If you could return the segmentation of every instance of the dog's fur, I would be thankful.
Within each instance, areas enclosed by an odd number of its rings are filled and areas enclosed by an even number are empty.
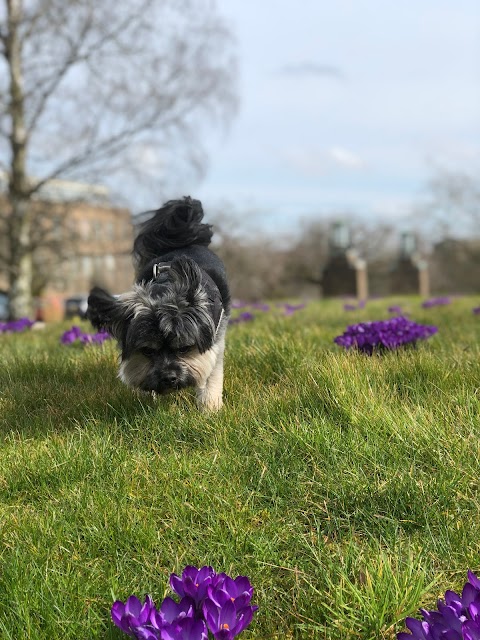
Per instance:
[[[131,291],[115,297],[97,287],[92,290],[88,299],[87,316],[95,327],[107,329],[118,342],[121,350],[119,378],[131,387],[160,394],[190,386],[196,387],[198,406],[215,411],[222,406],[223,366],[225,335],[230,313],[230,295],[223,262],[208,248],[212,235],[211,225],[202,223],[203,211],[200,201],[186,197],[181,200],[169,201],[142,224],[134,243],[133,253],[136,270],[136,281]]]

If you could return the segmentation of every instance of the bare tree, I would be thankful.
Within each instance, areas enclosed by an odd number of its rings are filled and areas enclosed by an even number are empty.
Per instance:
[[[434,241],[438,241],[448,238],[469,238],[479,235],[480,223],[480,180],[476,174],[445,169],[438,169],[432,175],[425,189],[425,198],[418,206],[414,214],[418,224],[419,219],[423,221],[422,227],[427,229],[430,238]]]
[[[10,286],[10,313],[15,317],[29,314],[31,307],[33,230],[37,222],[32,200],[51,179],[58,178],[96,179],[129,169],[131,173],[148,158],[157,168],[165,154],[185,157],[188,149],[194,162],[201,156],[197,133],[205,117],[220,123],[233,112],[235,97],[230,33],[218,16],[211,0],[44,0],[0,0],[0,58],[4,73],[0,73],[0,160],[8,182],[3,213],[7,243],[7,256]]]

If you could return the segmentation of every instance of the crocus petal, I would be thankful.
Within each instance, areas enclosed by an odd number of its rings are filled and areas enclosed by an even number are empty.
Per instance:
[[[251,622],[253,618],[253,607],[246,607],[239,612],[236,624],[233,630],[236,636],[237,635],[242,632]]]
[[[251,595],[247,593],[242,593],[233,600],[235,606],[237,611],[239,611],[249,605],[249,604],[251,600]]]
[[[115,601],[112,606],[111,611],[111,617],[114,624],[123,631],[128,634],[131,635],[127,617],[125,615],[125,606],[123,602],[119,601]]]
[[[468,612],[471,618],[478,624],[480,621],[480,593],[475,599],[468,607]]]
[[[208,634],[206,626],[204,620],[190,618],[186,618],[179,623],[180,633],[182,634],[178,637],[182,640],[207,640]]]
[[[407,627],[412,633],[415,638],[419,640],[429,640],[429,623],[420,621],[414,618],[407,617],[405,623]]]
[[[220,630],[213,634],[214,640],[233,640],[234,636],[234,635],[230,630],[226,629],[220,629]]]
[[[159,633],[152,629],[145,627],[138,627],[135,631],[135,637],[139,640],[159,640],[160,636]]]
[[[462,607],[462,603],[460,595],[456,593],[457,592],[451,590],[447,590],[445,593],[445,603],[450,606],[452,606],[459,611],[460,611]]]
[[[206,623],[208,627],[212,633],[219,627],[219,615],[220,607],[217,606],[214,601],[207,598],[203,604],[203,613]]]
[[[467,574],[469,582],[477,589],[480,590],[480,579],[470,570],[468,570]],[[480,306],[479,309],[480,311]]]
[[[248,592],[253,595],[253,589],[248,578],[245,576],[237,576],[234,581],[237,587],[238,593]]]
[[[210,585],[208,588],[207,593],[208,598],[212,600],[215,604],[219,608],[224,605],[227,601],[232,599],[232,596],[228,592],[223,589],[218,588],[214,588]]]
[[[125,604],[125,614],[132,617],[137,618],[140,614],[142,609],[142,605],[140,601],[136,596],[132,595],[127,600]]]
[[[189,597],[185,597],[178,603],[171,598],[167,596],[162,602],[159,612],[153,617],[152,624],[157,628],[176,622],[188,616],[193,616],[193,601]]]
[[[466,640],[480,640],[480,626],[476,622],[472,621],[465,621],[462,627],[463,638]]]
[[[467,582],[464,587],[462,591],[462,604],[466,609],[474,601],[478,594],[478,590],[469,582]]]
[[[160,608],[160,614],[165,623],[171,624],[178,616],[178,606],[176,602],[170,597],[166,597],[163,601]]]
[[[237,621],[235,605],[229,600],[222,606],[219,613],[218,624],[220,629],[224,628],[228,629],[233,630],[236,625]]]
[[[170,577],[170,585],[172,589],[175,593],[181,597],[185,596],[185,591],[184,591],[182,578],[173,573],[172,573]]]

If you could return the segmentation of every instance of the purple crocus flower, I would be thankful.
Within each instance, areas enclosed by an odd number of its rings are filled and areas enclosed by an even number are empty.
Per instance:
[[[357,306],[353,304],[349,303],[345,303],[343,306],[344,311],[353,311],[357,309]]]
[[[152,598],[147,595],[144,604],[135,596],[131,595],[124,603],[118,600],[113,603],[111,610],[111,615],[113,623],[128,635],[145,640],[153,640],[156,636],[147,628],[143,630],[143,627],[149,623],[150,618],[154,605]]]
[[[402,316],[380,321],[366,322],[348,326],[343,334],[334,338],[335,343],[348,349],[355,348],[364,353],[371,355],[375,351],[392,350],[407,344],[416,344],[417,340],[426,339],[438,331],[437,327],[418,324]]]
[[[284,306],[285,314],[286,315],[290,316],[291,315],[297,311],[302,309],[305,307],[305,303],[294,305],[287,303],[286,302]]]
[[[208,631],[205,623],[202,619],[184,618],[178,624],[170,626],[161,630],[160,640],[208,640]]]
[[[476,315],[480,315],[480,306],[476,307],[475,306],[472,310],[473,314]]]
[[[402,307],[398,305],[393,305],[388,307],[388,312],[390,313],[401,314],[402,312]]]
[[[24,331],[27,329],[31,328],[34,323],[35,322],[26,317],[16,320],[0,323],[0,332],[16,333]]]
[[[447,296],[442,296],[440,297],[436,297],[426,300],[422,303],[422,307],[425,308],[431,308],[437,306],[444,306],[449,304],[452,302],[451,297]]]
[[[111,610],[112,621],[126,634],[139,640],[209,640],[209,629],[215,640],[231,640],[247,627],[258,607],[250,605],[253,589],[248,579],[244,575],[233,579],[225,573],[218,574],[209,566],[200,567],[186,566],[180,577],[171,573],[170,586],[182,599],[178,602],[167,596],[157,611],[151,597],[147,596],[144,604],[134,596],[130,596],[125,603],[116,600]]]
[[[207,589],[211,584],[216,574],[211,566],[204,566],[200,569],[189,565],[183,571],[181,577],[178,576],[173,572],[170,577],[170,585],[173,591],[182,598],[186,596],[190,597],[193,601],[198,611],[207,595]]]
[[[33,324],[35,323],[28,318],[24,317],[17,320],[7,323],[7,330],[14,332],[20,332],[30,328]]]
[[[63,333],[60,339],[61,343],[66,345],[67,344],[71,344],[79,339],[83,332],[78,326],[74,325],[68,330]]]
[[[77,326],[72,326],[71,328],[63,333],[60,339],[61,343],[65,345],[68,345],[78,341],[84,344],[103,344],[104,341],[111,338],[111,335],[106,331],[100,331],[92,334],[84,332]]]
[[[150,622],[155,629],[160,630],[175,623],[179,623],[182,619],[193,617],[194,611],[194,601],[188,596],[186,596],[181,599],[179,603],[175,602],[172,598],[168,597],[165,598],[162,603],[159,611],[152,609],[150,615]]]
[[[234,579],[224,573],[216,575],[213,585],[208,588],[208,597],[219,607],[223,606],[228,599],[234,603],[237,610],[241,609],[249,604],[253,595],[253,589],[247,577],[243,576],[239,576]]]
[[[253,617],[253,614],[256,608],[251,606],[247,606],[237,610],[235,604],[229,598],[222,606],[218,606],[212,599],[208,598],[204,601],[203,610],[203,614],[208,628],[213,635],[215,640],[231,640],[245,629],[250,623]]]
[[[97,344],[102,344],[106,340],[111,339],[111,335],[108,331],[102,330],[92,335],[93,342]]]
[[[463,588],[461,595],[447,589],[444,599],[437,602],[437,610],[431,611],[420,609],[423,620],[407,617],[405,623],[410,633],[402,632],[397,634],[397,640],[480,640],[480,581],[473,572],[468,571],[468,581]]]
[[[232,319],[230,319],[229,324],[238,324],[244,322],[250,321],[254,319],[254,315],[250,312],[246,311],[241,313],[236,318]]]
[[[194,618],[185,618],[176,625],[172,625],[166,628],[161,630],[160,640],[208,640],[208,632],[206,624],[203,620],[197,620]]]
[[[251,307],[256,310],[265,311],[265,312],[270,310],[270,306],[268,304],[259,302],[257,302],[251,304]]]
[[[136,628],[134,633],[134,637],[138,640],[161,640],[162,637],[161,632],[156,631],[146,626]]]

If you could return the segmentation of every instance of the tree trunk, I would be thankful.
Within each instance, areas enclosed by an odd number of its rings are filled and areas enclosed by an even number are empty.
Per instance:
[[[10,96],[9,113],[11,125],[10,135],[11,165],[8,194],[11,211],[9,230],[9,239],[11,260],[9,313],[13,319],[32,315],[32,295],[31,291],[32,277],[31,231],[32,217],[29,199],[29,187],[26,170],[26,158],[28,137],[25,125],[25,115],[22,58],[22,45],[19,30],[23,14],[23,0],[7,0],[8,20],[8,32],[5,40],[10,79],[9,90]]]
[[[12,269],[10,273],[9,308],[9,316],[13,319],[25,317],[32,317],[33,310],[32,299],[32,279],[33,275],[32,264],[32,254],[30,246],[31,230],[30,202],[26,199],[11,198],[12,209],[11,213],[9,234],[10,248],[10,254],[12,258]]]

